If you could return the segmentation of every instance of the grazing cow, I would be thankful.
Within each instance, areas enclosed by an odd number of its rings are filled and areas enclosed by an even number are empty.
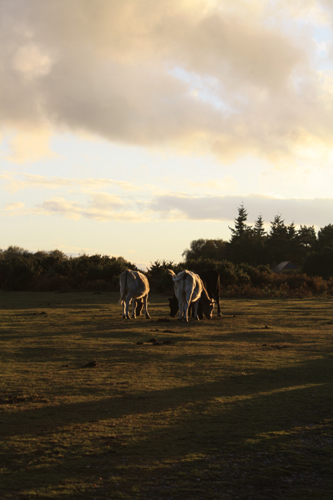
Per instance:
[[[145,308],[145,314],[146,318],[150,318],[148,311],[148,296],[150,289],[148,280],[145,275],[144,275],[138,271],[133,271],[128,269],[121,273],[119,280],[120,284],[120,300],[123,310],[123,318],[130,319],[129,314],[129,305],[132,300],[133,302],[133,307],[132,318],[136,318],[136,308],[141,314],[142,302]]]
[[[218,312],[217,316],[221,316],[219,296],[220,294],[220,277],[219,273],[215,270],[199,271],[198,273],[206,289],[209,296],[214,299],[217,304]],[[178,301],[175,295],[171,298],[169,298],[170,316],[173,317],[177,314],[178,310]],[[203,319],[202,307],[201,300],[203,299],[199,298],[198,313],[199,319]],[[191,303],[190,307],[192,307],[193,313],[193,304]]]
[[[207,291],[209,296],[210,297],[215,300],[218,309],[217,316],[221,316],[220,303],[220,276],[217,270],[206,270],[198,272],[199,275],[202,280]]]
[[[202,298],[202,308],[205,315],[209,320],[212,316],[212,311],[214,306],[214,302],[209,297],[200,277],[191,271],[186,270],[181,272],[177,275],[171,270],[167,270],[171,276],[174,283],[175,296],[177,297],[179,309],[179,320],[183,319],[188,323],[188,312],[191,302],[194,303],[195,313],[195,318],[199,321],[198,313],[199,299]]]

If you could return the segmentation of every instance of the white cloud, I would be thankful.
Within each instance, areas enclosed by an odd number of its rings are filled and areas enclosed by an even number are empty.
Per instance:
[[[106,194],[100,195],[94,195],[86,204],[73,201],[69,201],[63,198],[55,197],[44,201],[33,209],[34,215],[49,215],[60,216],[76,220],[83,218],[91,219],[102,222],[109,221],[116,221],[139,222],[148,220],[145,214],[141,215],[125,205],[121,200]]]
[[[50,176],[45,176],[37,174],[31,174],[19,172],[5,172],[0,175],[0,180],[4,181],[5,188],[10,192],[15,192],[19,190],[30,189],[51,189],[68,188],[72,187],[81,188],[82,192],[90,192],[94,189],[104,189],[107,187],[115,187],[125,191],[139,191],[145,189],[152,189],[152,187],[148,185],[138,185],[125,181],[120,181],[107,178],[90,178],[80,179]]]
[[[24,210],[25,204],[22,202],[13,202],[5,205],[5,209],[4,209],[7,213],[8,211],[10,215],[17,215],[20,213],[22,213],[23,208]]]
[[[189,181],[189,185],[195,188],[200,188],[201,192],[205,190],[213,191],[217,190],[221,192],[228,192],[237,190],[238,182],[231,176],[227,176],[221,180],[211,179],[204,180],[201,182]]]
[[[19,128],[17,132],[11,135],[7,142],[9,151],[7,154],[3,154],[4,158],[12,162],[20,164],[27,162],[35,161],[41,158],[55,158],[56,154],[50,148],[51,131],[48,125],[41,123],[39,127],[23,124]]]

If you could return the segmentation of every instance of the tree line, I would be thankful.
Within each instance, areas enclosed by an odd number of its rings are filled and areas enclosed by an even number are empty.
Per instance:
[[[117,286],[119,289],[119,275],[126,269],[130,268],[136,270],[136,266],[122,257],[114,257],[98,254],[90,256],[86,255],[81,255],[77,257],[70,257],[57,249],[49,252],[41,251],[33,253],[16,246],[11,246],[6,250],[0,251],[0,288],[7,290],[21,290],[50,291],[59,290],[63,291],[80,290],[89,291],[98,290],[102,291],[111,289]]]
[[[215,260],[219,262],[226,260],[235,264],[246,264],[256,267],[262,265],[267,265],[272,269],[281,262],[290,261],[301,271],[310,276],[320,276],[327,279],[333,276],[333,225],[330,224],[322,228],[316,233],[314,226],[302,225],[297,229],[294,223],[287,225],[280,215],[276,215],[270,223],[270,230],[266,232],[263,219],[260,214],[252,227],[247,223],[248,213],[243,204],[238,208],[238,215],[234,221],[234,227],[230,227],[231,237],[228,242],[218,239],[200,239],[192,241],[189,249],[184,250],[183,255],[185,262],[202,258]]]
[[[166,269],[173,269],[176,273],[188,268],[195,272],[206,269],[217,269],[221,275],[222,296],[254,296],[259,297],[310,296],[320,294],[333,294],[333,224],[320,228],[317,234],[313,226],[301,226],[297,229],[293,223],[286,225],[281,216],[276,215],[270,225],[269,231],[265,231],[263,218],[259,215],[253,226],[247,223],[248,213],[243,204],[238,209],[238,215],[234,220],[234,227],[230,227],[231,237],[229,241],[218,239],[198,239],[191,242],[189,249],[185,249],[182,255],[183,260],[178,263],[163,260],[152,262],[146,271],[153,291],[162,292],[172,292],[172,283]],[[119,275],[127,268],[137,270],[136,265],[124,258],[98,254],[90,256],[86,255],[71,258],[59,250],[31,252],[16,246],[11,246],[5,250],[0,250],[0,288],[6,290],[63,291],[107,291],[119,289]],[[282,261],[291,261],[299,270],[295,273],[284,275],[276,274],[272,269]]]

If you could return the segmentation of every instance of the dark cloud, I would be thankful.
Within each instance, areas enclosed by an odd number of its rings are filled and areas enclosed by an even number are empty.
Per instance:
[[[284,199],[274,198],[256,195],[251,196],[191,197],[172,195],[165,195],[157,197],[149,204],[149,208],[166,219],[173,218],[203,221],[205,220],[226,221],[233,221],[238,215],[238,207],[243,203],[248,213],[248,223],[254,223],[260,213],[267,224],[273,220],[275,215],[281,215],[285,220],[286,224],[293,222],[300,225],[307,225],[324,226],[331,223],[333,208],[333,199]]]
[[[210,2],[167,1],[151,0],[140,2],[133,0],[81,0],[42,2],[38,0],[1,0],[2,27],[0,37],[2,51],[0,74],[4,98],[0,104],[1,123],[4,127],[21,128],[45,126],[59,130],[83,131],[101,136],[109,140],[135,144],[153,145],[165,143],[192,148],[198,146],[223,158],[251,153],[272,157],[295,154],[294,147],[312,141],[330,142],[333,129],[333,121],[310,58],[315,49],[310,30],[285,30],[282,23],[268,24],[269,19],[278,13],[283,17],[283,9],[279,10],[279,2],[268,5],[264,15],[254,15],[247,3],[222,0],[214,4]],[[183,68],[190,81],[181,81],[175,77],[175,68]],[[195,92],[194,81],[200,82],[200,92]],[[242,17],[234,6],[245,9]],[[222,103],[220,107],[214,106],[214,101]],[[261,5],[254,0],[252,7]]]

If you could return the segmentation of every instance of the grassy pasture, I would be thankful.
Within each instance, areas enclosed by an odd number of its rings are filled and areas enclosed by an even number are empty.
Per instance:
[[[151,321],[143,317],[128,321],[122,319],[117,293],[75,294],[0,292],[0,347],[1,377],[0,400],[1,458],[0,499],[60,499],[64,500],[149,499],[231,499],[331,499],[333,495],[333,311],[331,299],[277,300],[254,300],[230,299],[222,302],[223,317],[186,324],[168,318],[167,297],[151,294],[150,303]],[[92,361],[97,361],[98,367],[84,367]],[[149,342],[154,337],[159,343]]]

